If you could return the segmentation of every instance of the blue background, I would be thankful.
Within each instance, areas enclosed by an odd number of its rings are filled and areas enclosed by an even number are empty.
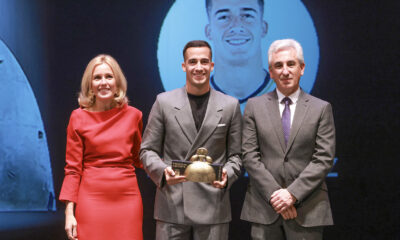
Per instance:
[[[174,2],[164,20],[160,33],[157,45],[157,54],[159,70],[164,89],[167,91],[181,87],[185,78],[185,74],[180,67],[183,61],[182,50],[187,42],[194,39],[207,40],[213,48],[213,41],[208,40],[205,34],[205,27],[208,21],[205,4],[205,1],[191,0],[179,0]],[[272,42],[277,39],[292,38],[300,42],[307,60],[306,65],[305,73],[302,77],[300,84],[304,91],[309,92],[312,88],[318,71],[319,55],[319,45],[315,27],[311,18],[307,10],[300,0],[289,0],[269,1],[265,1],[263,18],[268,24],[268,31],[265,37],[262,38],[261,45],[263,65],[264,69],[268,69],[267,51]],[[266,89],[270,91],[275,88],[275,83]],[[191,8],[200,10],[194,12],[186,11]],[[252,79],[252,76],[244,76],[245,78]]]

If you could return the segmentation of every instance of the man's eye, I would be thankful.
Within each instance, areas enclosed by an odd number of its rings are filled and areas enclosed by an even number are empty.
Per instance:
[[[281,64],[275,64],[274,67],[278,69],[281,68],[282,68],[283,65]]]
[[[242,17],[245,18],[254,18],[254,16],[250,14],[243,14]]]
[[[228,20],[229,18],[229,16],[224,14],[225,15],[219,15],[217,16],[217,20],[224,21]]]
[[[291,67],[296,65],[296,62],[294,61],[290,61],[286,64]]]
[[[201,63],[204,64],[208,64],[210,62],[207,58],[206,60],[202,60]]]

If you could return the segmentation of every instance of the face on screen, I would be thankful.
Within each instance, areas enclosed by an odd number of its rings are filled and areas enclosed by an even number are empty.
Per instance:
[[[262,12],[257,0],[213,0],[209,12],[209,23],[206,27],[206,36],[212,41],[216,58],[220,57],[226,60],[242,61],[253,56],[261,51],[261,39],[267,34],[267,24],[262,18]]]

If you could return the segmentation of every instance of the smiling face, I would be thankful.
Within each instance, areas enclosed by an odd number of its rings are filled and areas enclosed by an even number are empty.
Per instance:
[[[305,64],[300,62],[296,55],[296,50],[293,48],[288,48],[276,52],[272,54],[271,62],[269,66],[269,70],[271,78],[275,81],[278,90],[286,96],[288,96],[295,92],[299,87],[299,82],[301,77],[304,73]]]
[[[267,23],[262,18],[263,13],[257,0],[213,0],[209,12],[209,23],[206,27],[206,36],[213,41],[215,56],[220,56],[228,61],[242,61],[250,58],[256,54],[260,54],[261,50],[261,39],[267,34]]]
[[[111,103],[114,99],[115,95],[117,91],[116,81],[114,77],[114,74],[112,70],[108,64],[104,63],[95,67],[93,73],[91,85],[91,89],[93,92],[96,100],[95,104],[107,103]]]
[[[185,55],[184,63],[182,63],[182,68],[185,73],[186,71],[186,87],[188,92],[195,95],[201,95],[209,91],[210,87],[209,86],[210,74],[213,70],[214,64],[211,59],[211,50],[207,47],[191,47],[186,50]]]

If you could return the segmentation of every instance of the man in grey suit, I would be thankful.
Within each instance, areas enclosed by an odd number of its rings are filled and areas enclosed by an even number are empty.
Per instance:
[[[242,146],[243,156],[243,163],[250,177],[249,183],[241,215],[241,219],[252,222],[251,235],[253,239],[322,239],[323,226],[333,224],[332,217],[325,178],[332,166],[335,152],[335,129],[331,105],[302,91],[299,86],[300,79],[304,72],[305,66],[302,48],[298,42],[292,39],[286,39],[273,42],[268,52],[269,71],[277,86],[276,90],[254,98],[250,99],[247,104],[244,115]]]
[[[155,202],[154,217],[157,221],[156,230],[156,239],[211,239],[219,240],[228,238],[229,223],[231,219],[231,210],[229,196],[229,189],[241,173],[241,115],[238,101],[232,97],[223,94],[210,88],[209,80],[213,66],[211,48],[206,41],[192,41],[187,43],[183,51],[184,61],[182,68],[186,75],[186,85],[182,88],[159,94],[152,108],[142,142],[140,154],[144,168],[157,187]],[[189,160],[199,147],[205,147],[214,163],[223,164],[222,181],[215,181],[211,184],[186,181],[186,177],[176,175],[171,166],[172,160]]]

